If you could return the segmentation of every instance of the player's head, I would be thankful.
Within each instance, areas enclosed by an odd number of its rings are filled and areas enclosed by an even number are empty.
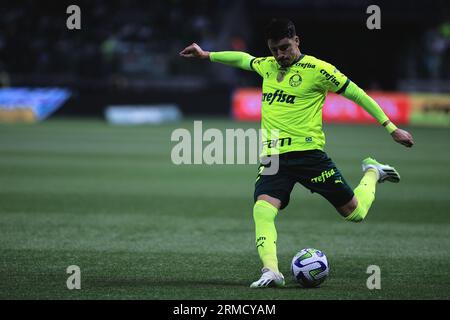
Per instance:
[[[296,33],[295,26],[292,21],[285,19],[272,19],[266,28],[266,38],[268,46],[272,54],[275,58],[280,66],[288,68],[300,54],[299,45],[299,39]]]

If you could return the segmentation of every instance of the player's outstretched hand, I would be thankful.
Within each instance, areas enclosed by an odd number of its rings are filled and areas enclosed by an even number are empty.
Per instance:
[[[180,56],[188,58],[196,58],[205,59],[209,58],[209,53],[208,51],[204,51],[200,46],[195,43],[194,43],[183,49],[179,54]]]
[[[414,141],[412,135],[408,132],[404,130],[401,129],[397,129],[391,133],[392,138],[397,142],[407,147],[411,147],[414,145]]]

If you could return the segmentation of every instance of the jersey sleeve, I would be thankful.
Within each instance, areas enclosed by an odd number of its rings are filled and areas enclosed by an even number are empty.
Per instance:
[[[251,70],[250,63],[254,57],[249,54],[245,52],[233,51],[222,51],[220,52],[210,52],[210,56],[209,54],[210,61],[220,63],[234,67],[239,68],[250,71]]]
[[[377,102],[373,99],[365,92],[354,83],[350,81],[350,83],[346,89],[342,94],[346,98],[351,100],[360,106],[365,110],[381,124],[385,123],[389,119]]]
[[[350,80],[333,65],[322,60],[319,65],[318,72],[316,76],[317,84],[321,91],[329,91],[334,92],[339,94],[345,91],[346,87],[350,84]]]
[[[270,66],[268,59],[268,57],[256,57],[258,58],[253,58],[250,63],[251,68],[261,76],[264,77],[264,73],[269,70]]]

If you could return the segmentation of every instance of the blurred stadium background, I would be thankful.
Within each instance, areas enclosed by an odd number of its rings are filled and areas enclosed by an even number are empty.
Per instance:
[[[0,299],[120,298],[135,299],[449,299],[450,225],[450,142],[450,7],[447,1],[339,1],[335,0],[165,1],[3,1],[0,5],[0,229]],[[359,161],[368,154],[397,167],[403,176],[402,184],[381,186],[377,194],[378,199],[366,223],[359,226],[344,223],[326,202],[297,188],[290,206],[278,219],[281,269],[287,275],[290,259],[301,247],[320,247],[329,257],[333,274],[320,290],[299,290],[291,281],[286,290],[249,291],[246,286],[257,276],[260,266],[253,243],[252,198],[256,166],[175,166],[170,159],[172,130],[183,127],[192,130],[194,120],[204,120],[204,128],[258,128],[259,78],[256,74],[205,62],[181,59],[177,53],[194,41],[209,51],[234,50],[246,51],[257,57],[269,55],[262,30],[269,18],[282,16],[295,21],[302,51],[332,63],[373,96],[393,119],[413,133],[417,144],[411,151],[394,144],[382,129],[370,124],[365,113],[331,94],[324,111],[327,150],[354,187],[360,178]],[[379,264],[382,271],[382,290],[369,291],[365,286],[367,265]],[[82,267],[82,290],[67,290],[65,269],[70,265]],[[381,7],[381,30],[368,30],[366,8],[373,3]],[[81,30],[68,30],[66,8],[74,3],[81,8]]]

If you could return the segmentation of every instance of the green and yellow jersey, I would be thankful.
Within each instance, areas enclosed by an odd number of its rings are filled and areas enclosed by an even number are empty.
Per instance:
[[[263,140],[263,148],[262,155],[277,154],[294,151],[315,150],[323,150],[325,145],[325,137],[322,127],[322,109],[328,92],[342,93],[346,97],[361,106],[382,124],[389,119],[376,102],[335,67],[331,64],[309,55],[302,54],[297,61],[285,69],[279,65],[273,56],[256,58],[244,52],[224,51],[222,52],[210,52],[210,60],[247,70],[256,71],[263,79],[262,87],[261,124]]]
[[[314,149],[323,150],[325,143],[325,137],[322,127],[322,110],[328,91],[340,93],[344,91],[350,80],[332,65],[309,55],[301,55],[299,60],[288,68],[281,68],[274,57],[254,58],[251,62],[251,67],[263,78],[262,93],[261,126],[268,139],[263,141],[263,154],[270,154],[283,153],[291,151],[314,150]],[[273,130],[278,130],[278,137],[273,137],[277,132]]]

